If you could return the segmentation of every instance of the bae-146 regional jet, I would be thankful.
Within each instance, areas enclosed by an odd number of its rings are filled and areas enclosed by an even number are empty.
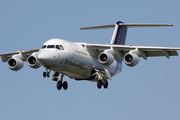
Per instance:
[[[61,90],[62,87],[66,91],[68,87],[68,83],[65,81],[63,81],[63,76],[67,76],[72,79],[79,81],[81,80],[85,80],[97,82],[97,86],[99,89],[103,86],[105,89],[108,88],[108,79],[112,79],[112,77],[122,71],[122,60],[128,66],[132,67],[136,66],[139,62],[141,56],[145,61],[149,57],[165,56],[169,59],[170,56],[179,56],[176,50],[180,50],[180,48],[166,47],[137,46],[125,45],[126,35],[128,27],[147,27],[170,26],[174,26],[170,24],[128,24],[118,21],[116,24],[99,26],[80,28],[81,30],[92,29],[97,29],[114,28],[114,30],[110,44],[94,44],[88,43],[70,42],[60,39],[51,39],[44,43],[42,47],[37,49],[27,50],[0,54],[3,62],[7,62],[8,66],[11,70],[16,71],[20,70],[23,66],[25,60],[31,68],[37,69],[42,65],[46,69],[43,73],[43,77],[50,77],[50,72],[53,71],[52,81],[57,81],[57,89]]]

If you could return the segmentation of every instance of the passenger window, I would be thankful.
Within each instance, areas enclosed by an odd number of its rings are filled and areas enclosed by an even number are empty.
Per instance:
[[[60,50],[60,49],[59,45],[56,45],[56,49]]]
[[[47,48],[54,48],[54,45],[48,45]]]
[[[46,45],[44,45],[43,44],[42,49],[46,48]]]
[[[60,49],[63,50],[64,50],[63,46],[61,45],[60,44]]]

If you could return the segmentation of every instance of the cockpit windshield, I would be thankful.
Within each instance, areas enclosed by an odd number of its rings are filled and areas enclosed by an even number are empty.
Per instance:
[[[64,47],[61,45],[56,45],[55,48],[59,50],[64,50]]]
[[[47,48],[54,48],[56,46],[54,45],[48,45]]]
[[[56,45],[56,49],[60,50],[60,49],[59,45]]]
[[[46,48],[46,45],[44,45],[43,44],[42,49]]]
[[[46,49],[55,48],[59,50],[64,50],[64,47],[61,45],[44,45],[43,44],[42,49],[48,48]]]
[[[64,50],[64,48],[61,44],[60,46],[60,49],[63,50]]]

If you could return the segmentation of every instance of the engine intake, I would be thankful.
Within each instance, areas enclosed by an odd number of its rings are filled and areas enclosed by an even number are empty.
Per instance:
[[[9,58],[7,63],[9,68],[14,71],[17,71],[21,69],[24,65],[24,63],[21,59],[17,58]]]
[[[139,59],[138,55],[131,53],[127,53],[126,55],[125,53],[124,60],[125,64],[131,67],[133,67],[139,63]]]
[[[102,64],[106,66],[108,66],[112,64],[114,60],[114,56],[113,55],[109,53],[104,53],[104,52],[100,54],[99,53],[98,59],[100,62]]]
[[[36,56],[37,54],[36,52],[35,54],[33,53],[32,55],[27,58],[27,62],[30,67],[36,69],[40,67],[41,65],[38,60]]]

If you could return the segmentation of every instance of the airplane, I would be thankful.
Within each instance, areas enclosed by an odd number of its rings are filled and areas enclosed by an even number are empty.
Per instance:
[[[169,59],[171,55],[172,56],[178,56],[177,50],[180,50],[180,48],[170,47],[159,47],[143,46],[139,46],[125,45],[127,29],[133,27],[151,27],[170,26],[174,26],[171,24],[137,24],[125,23],[119,20],[116,24],[98,26],[88,27],[79,28],[82,30],[95,29],[99,29],[114,28],[114,30],[110,44],[94,44],[90,43],[70,42],[62,39],[54,38],[56,39],[51,39],[47,41],[43,44],[41,48],[13,52],[0,54],[2,62],[7,62],[8,67],[12,70],[16,71],[20,70],[23,66],[25,61],[27,61],[28,65],[32,68],[36,69],[42,66],[46,69],[43,73],[43,77],[50,77],[50,72],[53,71],[52,80],[57,82],[57,89],[60,90],[62,89],[67,90],[68,88],[68,83],[65,81],[63,81],[63,77],[66,76],[77,81],[84,80],[95,82],[97,82],[97,87],[99,90],[103,86],[105,89],[108,88],[108,80],[119,73],[122,72],[122,60],[127,66],[132,67],[136,66],[139,62],[141,57],[146,60],[149,57],[153,57],[164,56]]]

